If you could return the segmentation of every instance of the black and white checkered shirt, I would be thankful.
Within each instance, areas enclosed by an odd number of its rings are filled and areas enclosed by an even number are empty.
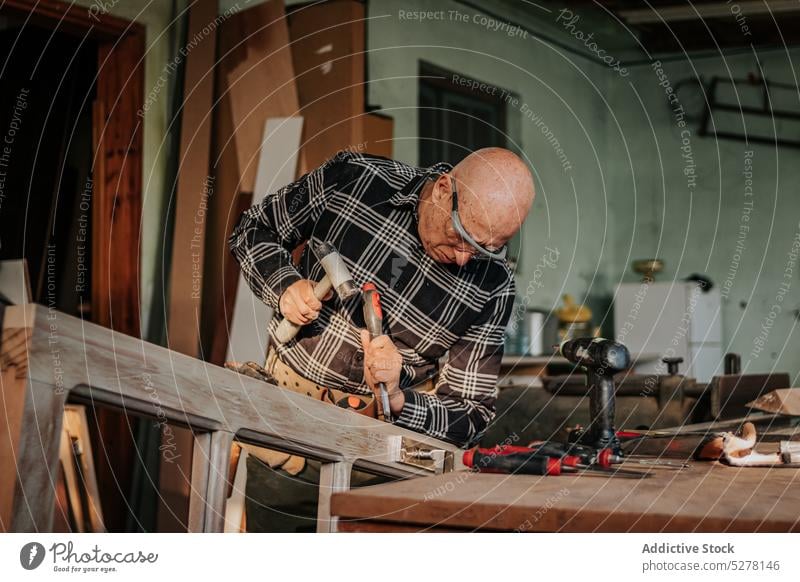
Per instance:
[[[425,253],[417,231],[417,206],[422,188],[427,179],[452,168],[444,163],[423,169],[372,155],[342,152],[321,166],[244,212],[228,243],[252,291],[277,312],[280,294],[290,285],[303,278],[319,281],[325,273],[307,246],[297,269],[291,264],[290,251],[308,238],[331,243],[343,257],[357,285],[373,281],[381,295],[385,329],[403,357],[400,385],[405,395],[405,405],[395,424],[461,444],[476,442],[494,415],[497,377],[503,352],[504,329],[511,313],[514,295],[514,277],[505,261],[474,258],[464,267],[437,263]],[[318,319],[303,328],[294,340],[277,348],[282,361],[316,384],[365,395],[373,394],[365,383],[359,330],[365,327],[359,294],[343,303],[336,295],[324,304]],[[435,395],[412,389],[438,374]],[[276,315],[269,327],[272,334],[281,318]]]

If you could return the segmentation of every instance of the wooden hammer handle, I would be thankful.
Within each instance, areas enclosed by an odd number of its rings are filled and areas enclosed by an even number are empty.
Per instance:
[[[295,337],[299,331],[301,326],[292,322],[285,317],[280,323],[277,328],[274,335],[276,341],[281,344],[286,343]],[[314,286],[314,294],[317,299],[321,301],[332,288],[332,282],[327,274]]]

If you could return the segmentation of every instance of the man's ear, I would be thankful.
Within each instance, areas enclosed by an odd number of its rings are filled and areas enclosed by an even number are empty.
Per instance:
[[[450,174],[444,173],[438,176],[433,186],[431,200],[438,207],[443,207],[449,200],[451,189]]]

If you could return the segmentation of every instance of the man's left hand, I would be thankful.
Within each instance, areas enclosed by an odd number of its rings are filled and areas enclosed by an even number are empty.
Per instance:
[[[370,340],[369,330],[361,330],[361,339],[364,352],[364,369],[365,381],[379,399],[378,383],[383,382],[386,386],[389,397],[391,413],[398,416],[402,410],[405,400],[404,395],[399,385],[402,363],[402,356],[388,336],[382,335]]]

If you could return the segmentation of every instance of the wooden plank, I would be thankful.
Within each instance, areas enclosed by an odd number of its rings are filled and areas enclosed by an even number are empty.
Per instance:
[[[800,388],[785,388],[772,391],[746,404],[746,406],[755,409],[770,413],[795,416],[800,416]]]
[[[63,471],[63,475],[69,507],[74,518],[72,533],[86,533],[85,523],[86,523],[81,502],[80,489],[80,485],[75,468],[75,463],[70,435],[65,425],[63,428],[61,442],[59,452],[59,460]]]
[[[16,366],[0,366],[0,427],[0,432],[3,436],[0,440],[0,474],[7,476],[0,480],[0,531],[4,532],[11,531],[11,526],[14,498],[14,480],[12,476],[16,475],[18,464],[16,453],[20,446],[21,430],[25,400],[25,376],[18,374]]]
[[[298,97],[289,43],[289,35],[282,0],[270,0],[259,5],[236,14],[223,24],[226,33],[235,27],[241,43],[236,50],[245,49],[242,58],[228,68],[229,62],[224,61],[222,72],[227,75],[228,96],[234,123],[234,132],[240,177],[239,191],[254,192],[258,155],[263,136],[263,129],[267,119],[274,117],[289,117],[298,114]]]
[[[198,356],[203,263],[205,246],[205,223],[209,197],[214,189],[208,173],[209,168],[216,33],[216,27],[207,26],[217,18],[217,0],[199,0],[189,9],[188,39],[200,38],[186,58],[184,88],[184,100],[181,113],[180,156],[177,183],[175,222],[169,284],[169,305],[167,330],[168,346],[172,349],[191,356]],[[206,34],[202,33],[204,27],[211,31]]]
[[[196,435],[191,472],[191,487],[188,532],[224,532],[225,504],[227,496],[229,466],[231,445],[233,441],[233,434],[226,431],[215,431],[208,433]]]
[[[94,322],[134,336],[140,335],[139,282],[142,208],[142,160],[143,136],[141,119],[138,114],[144,104],[144,63],[145,45],[144,28],[135,27],[130,33],[98,45],[98,76],[96,86],[96,106],[94,113],[95,152],[92,166],[94,190],[92,194],[92,262],[91,317]],[[91,431],[96,441],[105,443],[105,449],[98,451],[96,462],[98,483],[103,496],[106,524],[110,531],[121,531],[125,525],[128,503],[126,497],[130,487],[135,447],[132,422],[123,415],[108,410],[92,411]]]
[[[66,431],[72,439],[77,439],[80,449],[80,455],[78,459],[82,487],[86,495],[88,514],[88,522],[91,532],[101,533],[106,531],[104,521],[94,462],[93,449],[88,429],[88,423],[85,406],[77,405],[67,405],[65,409],[64,424]]]
[[[114,42],[101,44],[98,50],[97,102],[101,105],[93,169],[97,174],[94,181],[92,225],[92,252],[99,251],[99,260],[93,261],[92,282],[92,317],[95,322],[125,333],[138,336],[140,332],[139,307],[139,268],[142,201],[142,124],[137,112],[141,110],[144,92],[144,34],[130,34]]]
[[[387,116],[374,113],[367,113],[358,117],[357,120],[360,125],[360,136],[357,147],[362,151],[372,154],[389,158],[393,158],[393,130],[394,126],[393,119]]]
[[[234,451],[238,450],[238,456],[232,459],[232,463],[235,463],[235,469],[231,484],[230,493],[225,505],[225,525],[224,529],[225,533],[239,533],[247,530],[243,525],[245,518],[246,491],[247,473],[247,458],[249,454],[247,449],[234,444]]]
[[[193,436],[191,472],[191,482],[187,528],[188,533],[195,533],[202,532],[205,523],[206,501],[209,474],[207,461],[210,454],[211,433],[200,433]]]
[[[328,533],[336,531],[336,518],[331,516],[330,509],[330,501],[333,494],[349,490],[352,471],[352,463],[344,461],[343,462],[327,463],[321,464],[320,471],[320,476],[317,521],[317,533]]]
[[[298,157],[303,121],[299,116],[287,118],[270,118],[265,123],[256,178],[256,188],[252,197],[251,206],[260,203],[266,195],[294,181],[296,177]],[[231,322],[226,360],[242,362],[251,361],[263,364],[265,358],[268,338],[267,328],[273,311],[252,293],[241,273],[238,278],[238,284]]]
[[[254,186],[258,153],[265,121],[271,117],[287,117],[298,115],[299,105],[296,91],[283,3],[279,0],[271,0],[257,6],[238,12],[222,23],[219,29],[214,142],[212,166],[215,177],[215,194],[209,202],[203,288],[202,342],[204,358],[216,364],[224,363],[239,270],[228,249],[227,240],[242,211],[251,199]]]
[[[362,140],[362,125],[359,119],[364,112],[365,76],[365,8],[363,3],[352,0],[335,0],[301,7],[289,13],[289,31],[292,42],[292,55],[302,115],[305,119],[303,145],[304,163],[307,169],[314,169],[341,149],[357,149]]]
[[[16,462],[14,500],[11,528],[13,532],[51,532],[54,517],[56,484],[58,480],[59,451],[62,433],[63,412],[66,399],[66,392],[59,393],[49,384],[29,379],[25,388],[25,403],[21,423],[23,427],[15,454]]]
[[[800,489],[796,485],[800,476],[800,469],[733,468],[713,463],[698,463],[684,471],[654,471],[654,478],[640,480],[579,476],[548,477],[480,474],[460,472],[375,486],[332,495],[331,514],[339,517],[341,529],[347,529],[345,519],[353,519],[418,525],[420,530],[431,526],[503,531],[614,532],[785,532],[800,531]]]
[[[747,403],[762,395],[777,389],[786,388],[791,386],[789,375],[785,373],[777,373],[773,374],[742,374],[722,375],[713,378],[711,392],[711,412],[713,417],[719,419],[727,419],[737,417],[747,413]]]
[[[194,357],[199,356],[206,221],[209,199],[214,192],[214,183],[209,173],[216,42],[216,26],[209,26],[217,17],[217,0],[198,0],[189,10],[187,37],[195,44],[186,58],[184,77],[184,97],[181,115],[180,148],[176,197],[175,222],[169,280],[169,296],[167,324],[167,345],[172,349]],[[187,513],[189,489],[185,476],[190,470],[192,435],[186,431],[178,429],[173,432],[177,458],[160,457],[159,486],[162,493],[158,508],[158,526],[161,531],[174,531],[189,520]]]

